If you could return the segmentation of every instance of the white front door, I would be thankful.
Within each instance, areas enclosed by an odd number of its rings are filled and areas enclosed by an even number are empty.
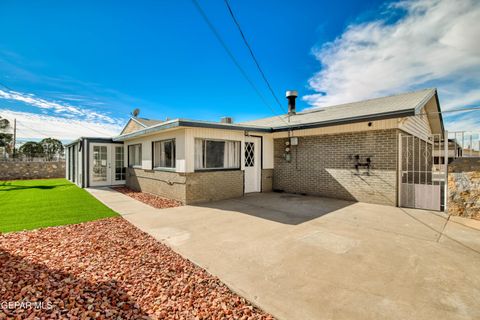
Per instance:
[[[105,186],[125,183],[124,149],[123,145],[107,144],[102,144],[92,143],[90,146],[90,186]]]
[[[257,137],[245,137],[245,141],[244,150],[245,154],[244,156],[245,178],[245,193],[257,192],[261,192],[261,138]]]

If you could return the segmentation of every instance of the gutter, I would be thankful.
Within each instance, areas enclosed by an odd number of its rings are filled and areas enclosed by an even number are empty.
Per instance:
[[[273,132],[273,129],[268,127],[260,127],[228,124],[198,121],[189,120],[183,119],[175,119],[139,130],[132,133],[122,135],[112,138],[113,141],[122,141],[163,130],[180,127],[186,127],[209,128],[231,130],[247,131],[260,132],[266,132],[270,133]]]
[[[416,108],[410,109],[380,113],[373,115],[368,115],[339,119],[310,123],[273,127],[263,127],[243,125],[237,125],[218,123],[181,119],[177,119],[168,121],[127,134],[122,135],[112,138],[113,141],[123,141],[142,136],[146,134],[153,133],[158,131],[181,127],[187,127],[210,128],[217,129],[234,130],[270,133],[306,129],[331,126],[366,121],[371,121],[403,117],[414,116]]]
[[[272,131],[275,132],[281,132],[293,130],[297,130],[314,128],[325,127],[336,125],[346,124],[359,122],[366,121],[370,121],[388,119],[401,117],[414,116],[415,114],[415,109],[409,109],[405,110],[388,112],[371,115],[360,116],[347,118],[339,119],[310,123],[278,127],[274,127]]]
[[[108,143],[112,141],[112,138],[102,137],[79,137],[79,138],[69,143],[64,145],[64,147],[68,147],[82,141],[83,140],[91,140],[95,142],[106,143]]]
[[[441,130],[443,134],[445,131],[443,117],[441,110],[440,104],[437,92],[435,89],[435,97],[437,106],[438,114],[441,125]]]

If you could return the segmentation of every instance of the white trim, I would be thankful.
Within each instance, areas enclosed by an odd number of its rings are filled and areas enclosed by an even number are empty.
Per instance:
[[[253,166],[246,166],[245,150],[242,154],[242,160],[245,167],[245,193],[261,192],[261,170],[262,166],[261,162],[262,146],[262,139],[259,137],[250,136],[246,136],[245,138],[244,147],[249,143],[253,143],[254,148],[253,157]]]
[[[134,119],[133,117],[129,119],[132,120],[139,124],[145,128],[149,127],[148,126],[142,123],[135,118]],[[128,126],[128,123],[127,124]]]

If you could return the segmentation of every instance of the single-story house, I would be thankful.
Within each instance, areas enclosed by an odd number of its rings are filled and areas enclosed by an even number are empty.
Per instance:
[[[329,197],[395,206],[430,207],[431,196],[423,200],[424,194],[434,190],[434,208],[440,209],[441,185],[425,192],[425,187],[431,185],[432,147],[434,140],[443,137],[444,128],[436,88],[316,109],[297,112],[295,105],[296,91],[287,91],[289,114],[234,124],[230,117],[217,122],[176,119],[163,121],[132,117],[118,135],[109,139],[82,137],[66,146],[67,178],[82,187],[126,184],[131,188],[178,200],[186,204],[240,197],[247,193],[276,191]]]

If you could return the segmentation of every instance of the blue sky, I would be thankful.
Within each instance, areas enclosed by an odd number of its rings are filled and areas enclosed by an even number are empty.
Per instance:
[[[190,1],[22,1],[4,0],[0,4],[0,84],[0,116],[19,119],[20,138],[57,137],[67,141],[81,135],[97,136],[116,134],[134,108],[140,108],[142,117],[160,119],[177,117],[210,120],[217,120],[222,116],[232,116],[237,121],[269,116],[273,113],[259,98],[231,61]],[[425,0],[412,2],[352,1],[339,3],[331,1],[273,1],[229,0],[276,94],[285,104],[284,91],[297,88],[299,109],[319,107],[421,88],[437,86],[443,109],[476,105],[480,100],[480,49],[478,44],[480,9],[477,1],[464,0],[453,6],[451,1]],[[281,112],[262,80],[229,15],[223,0],[198,0],[239,61],[277,113]],[[478,111],[475,117],[466,114],[451,116],[447,119],[454,130],[461,127],[478,128]]]

